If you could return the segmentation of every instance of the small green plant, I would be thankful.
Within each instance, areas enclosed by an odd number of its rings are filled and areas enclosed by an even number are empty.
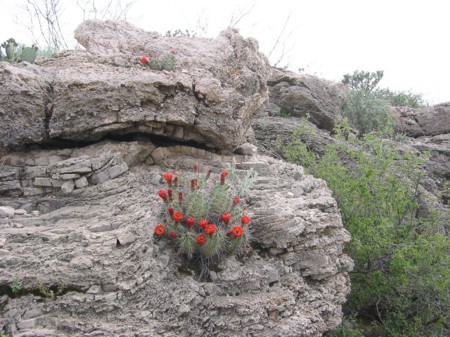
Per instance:
[[[287,118],[292,116],[292,115],[291,111],[283,107],[280,110],[280,117],[284,117]]]
[[[228,255],[237,253],[246,243],[248,239],[248,226],[250,219],[241,206],[241,195],[237,193],[246,193],[256,175],[253,171],[246,175],[243,179],[237,178],[237,173],[230,174],[229,170],[225,170],[221,173],[219,182],[215,183],[210,179],[211,169],[205,174],[199,174],[198,165],[194,165],[194,172],[187,179],[176,177],[168,171],[163,176],[167,189],[161,189],[158,194],[164,203],[164,221],[154,228],[154,236],[158,239],[164,238],[174,243],[179,253],[183,255],[189,260],[194,260],[200,262],[200,280],[204,279],[209,273],[210,266],[217,264],[221,259]]]
[[[18,277],[16,277],[13,281],[11,287],[12,292],[17,296],[21,291],[23,288],[23,280]]]
[[[1,45],[0,50],[0,59],[11,63],[15,63],[25,61],[30,63],[34,63],[37,54],[38,48],[34,46],[30,47],[21,46],[12,38],[10,38]]]
[[[176,67],[176,64],[175,51],[172,51],[172,52],[164,54],[165,55],[159,56],[154,54],[150,54],[149,57],[145,56],[140,56],[140,60],[143,64],[148,66],[150,69],[159,71],[164,70],[171,71],[175,71]]]
[[[38,285],[38,289],[41,296],[49,298],[53,300],[55,300],[57,296],[63,294],[63,293],[65,289],[65,285],[66,284],[62,283],[57,287],[56,291],[52,290],[52,289],[41,282]]]

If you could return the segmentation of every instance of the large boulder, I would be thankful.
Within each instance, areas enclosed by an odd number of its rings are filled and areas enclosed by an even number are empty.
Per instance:
[[[23,143],[28,143],[41,142],[47,140],[47,133],[50,97],[50,88],[45,76],[42,76],[42,72],[38,66],[26,63],[15,65],[4,61],[0,61],[0,119],[1,123],[0,132],[0,154],[2,146],[7,147]]]
[[[304,174],[302,168],[263,156],[220,156],[201,149],[185,146],[159,147],[143,142],[104,142],[83,148],[12,153],[4,159],[12,171],[17,170],[35,175],[28,184],[57,183],[75,174],[88,183],[76,185],[70,193],[57,186],[45,186],[42,194],[19,197],[3,197],[0,218],[0,300],[2,305],[0,323],[10,334],[44,336],[157,336],[320,336],[340,323],[342,316],[341,307],[350,288],[348,273],[353,263],[343,252],[344,245],[351,238],[343,227],[336,203],[324,182]],[[213,168],[211,179],[218,179],[222,169],[232,167],[239,176],[253,168],[259,174],[249,195],[245,200],[252,220],[250,229],[251,239],[243,253],[227,259],[212,272],[210,282],[199,282],[194,272],[165,240],[155,241],[152,237],[153,228],[161,221],[163,205],[158,195],[162,174],[170,167],[179,174],[191,172],[192,163],[200,163],[201,172]],[[21,284],[17,296],[10,290],[15,281]],[[108,179],[97,181],[93,176],[104,171]],[[30,177],[18,176],[21,185]]]
[[[332,131],[335,126],[342,118],[342,108],[345,98],[345,89],[343,84],[320,79],[314,76],[305,74],[298,74],[288,71],[284,71],[272,68],[272,72],[268,82],[270,93],[270,103],[274,104],[280,108],[282,113],[294,117],[304,117],[309,116],[311,122],[321,129]]]
[[[236,30],[230,29],[221,33],[216,39],[205,39],[185,37],[168,38],[155,33],[148,33],[125,22],[92,20],[81,23],[76,32],[76,38],[88,50],[64,53],[42,62],[30,72],[25,64],[11,65],[0,62],[1,80],[9,90],[0,95],[2,115],[16,117],[8,119],[0,138],[0,143],[10,146],[48,140],[95,141],[109,135],[118,135],[138,133],[150,134],[163,139],[195,143],[201,146],[230,152],[245,142],[245,135],[250,125],[251,118],[268,97],[266,82],[268,74],[267,59],[259,52],[256,40],[242,38]],[[176,64],[174,71],[164,70],[153,70],[139,61],[139,56],[151,54],[161,58],[167,53],[175,54]],[[29,82],[17,80],[22,73],[31,78]],[[24,126],[31,122],[39,130],[30,130]]]
[[[450,102],[446,102],[429,107],[420,108],[400,107],[392,107],[394,113],[397,117],[397,127],[398,131],[403,133],[408,136],[412,137],[431,136],[446,134],[450,134]]]

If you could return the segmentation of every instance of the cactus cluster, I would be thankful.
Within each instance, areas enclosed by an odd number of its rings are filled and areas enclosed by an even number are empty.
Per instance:
[[[194,173],[185,178],[177,177],[169,172],[163,174],[163,182],[167,187],[158,191],[159,197],[164,201],[163,221],[154,228],[154,237],[159,240],[164,238],[172,242],[176,246],[179,253],[185,256],[188,260],[200,262],[201,271],[200,278],[204,278],[209,272],[209,267],[228,255],[236,253],[246,244],[248,237],[248,226],[250,222],[250,217],[244,213],[240,196],[235,193],[239,190],[233,183],[237,179],[227,179],[230,173],[228,169],[221,172],[220,179],[216,182],[211,177],[212,169],[205,174],[199,173],[198,165],[194,165]]]
[[[8,62],[15,63],[25,61],[30,63],[34,63],[37,53],[38,48],[35,46],[30,47],[20,46],[12,37],[6,41],[0,46],[0,59]]]
[[[152,54],[148,56],[150,57],[144,56],[140,56],[140,60],[143,64],[148,66],[153,70],[160,70],[175,71],[176,67],[176,63],[175,52],[173,51],[165,54],[160,57]]]

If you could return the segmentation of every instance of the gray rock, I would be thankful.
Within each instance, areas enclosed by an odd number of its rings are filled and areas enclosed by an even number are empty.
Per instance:
[[[300,167],[266,157],[254,156],[251,162],[245,161],[246,156],[219,156],[185,146],[164,147],[166,166],[177,165],[177,174],[190,173],[192,164],[205,162],[213,167],[212,179],[219,179],[218,172],[231,165],[239,172],[253,168],[259,175],[249,196],[248,212],[252,219],[250,226],[252,245],[245,254],[224,260],[217,271],[211,274],[213,282],[197,282],[194,272],[183,272],[185,264],[171,245],[152,240],[153,227],[161,221],[162,204],[157,194],[161,186],[159,182],[164,171],[157,166],[137,165],[124,174],[103,184],[58,197],[58,207],[39,216],[39,227],[31,222],[25,222],[26,236],[17,228],[1,228],[0,238],[9,238],[4,245],[5,254],[0,255],[0,265],[6,266],[0,276],[0,286],[9,284],[19,275],[26,275],[26,289],[37,289],[40,282],[56,287],[67,285],[71,290],[48,301],[36,301],[32,294],[12,299],[6,304],[4,312],[43,312],[39,317],[22,317],[22,322],[35,318],[35,323],[22,323],[21,328],[33,327],[33,331],[47,329],[46,336],[88,335],[98,330],[100,335],[130,334],[145,335],[169,334],[175,331],[177,336],[207,335],[247,336],[318,336],[338,325],[342,316],[341,306],[349,290],[348,270],[352,269],[352,262],[343,252],[343,247],[350,237],[342,226],[336,203],[323,182],[305,175]],[[82,152],[92,158],[94,147],[74,150],[77,157]],[[108,147],[114,154],[123,145],[106,143],[98,148]],[[106,312],[108,316],[94,315],[95,319],[86,321],[84,313]],[[34,202],[49,202],[50,198],[44,196]],[[16,315],[11,314],[7,324],[13,324]],[[69,333],[60,326],[70,326]]]
[[[61,185],[61,190],[64,194],[68,194],[72,193],[75,187],[75,184],[73,180],[68,180]]]
[[[343,84],[320,79],[311,75],[298,74],[288,71],[282,71],[277,69],[273,69],[272,74],[268,82],[270,90],[270,103],[279,106],[281,110],[279,114],[285,113],[286,115],[294,117],[303,117],[310,116],[310,121],[320,129],[332,131],[335,126],[342,118],[342,107],[344,103],[345,95],[345,88]],[[275,110],[272,106],[271,111]]]
[[[7,218],[13,218],[15,213],[15,209],[13,207],[5,206],[0,206],[0,217]]]
[[[75,180],[75,184],[76,188],[80,189],[81,188],[87,187],[89,184],[87,178],[84,176],[80,178]]]
[[[446,102],[429,107],[420,108],[400,107],[393,107],[392,110],[397,117],[397,131],[405,134],[410,137],[433,136],[445,134],[450,134],[450,102]]]

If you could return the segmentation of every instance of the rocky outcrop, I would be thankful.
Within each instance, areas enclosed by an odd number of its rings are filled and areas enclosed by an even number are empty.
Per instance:
[[[47,172],[41,177],[52,182],[52,186],[42,186],[45,193],[20,197],[2,197],[0,213],[0,290],[3,309],[0,322],[10,333],[32,333],[36,336],[117,336],[130,334],[144,336],[182,336],[205,335],[236,336],[318,336],[339,324],[342,316],[341,307],[349,290],[348,272],[352,267],[352,262],[343,252],[344,244],[351,238],[343,228],[336,204],[324,182],[305,175],[300,167],[262,156],[220,156],[201,149],[186,146],[156,147],[152,143],[134,142],[105,142],[86,147],[67,150],[46,150],[10,154],[5,158],[11,171],[17,168],[21,172]],[[199,282],[193,270],[163,241],[153,241],[152,230],[160,220],[162,206],[157,193],[161,186],[161,176],[168,168],[180,174],[191,168],[197,162],[203,170],[212,167],[215,180],[223,168],[233,168],[239,175],[253,168],[259,175],[247,201],[252,222],[250,243],[243,253],[227,259],[212,273],[210,282]],[[58,185],[63,180],[73,181],[75,187],[69,194]],[[23,284],[15,297],[10,286],[18,279]],[[89,184],[77,184],[77,180],[84,177]],[[94,181],[101,171],[105,181]],[[120,175],[113,174],[126,166]],[[81,176],[62,179],[74,174]],[[37,176],[29,179],[35,184]]]
[[[410,137],[433,136],[445,134],[450,134],[450,102],[446,102],[429,107],[420,108],[400,107],[393,107],[392,109],[397,118],[397,130],[402,133]]]
[[[246,142],[245,135],[250,126],[251,119],[268,96],[266,81],[268,73],[267,62],[264,56],[258,52],[258,45],[254,39],[244,39],[233,29],[222,32],[217,39],[169,38],[145,32],[126,23],[111,21],[104,23],[96,20],[83,23],[76,31],[76,37],[88,51],[67,52],[35,65],[22,64],[12,65],[0,61],[2,91],[0,95],[0,116],[5,116],[8,125],[0,131],[0,144],[9,147],[38,142],[53,142],[57,140],[95,141],[112,134],[142,133],[177,141],[198,143],[210,148],[230,152]],[[176,55],[176,71],[153,70],[139,62],[139,55],[162,55],[170,52]]]
[[[280,107],[280,111],[287,115],[294,117],[305,117],[309,115],[311,122],[321,129],[325,129],[331,132],[334,127],[342,118],[342,107],[344,103],[345,95],[344,84],[323,80],[311,75],[302,74],[298,74],[288,71],[282,71],[274,68],[268,82],[270,93],[270,103]],[[273,107],[269,110],[274,111]]]

